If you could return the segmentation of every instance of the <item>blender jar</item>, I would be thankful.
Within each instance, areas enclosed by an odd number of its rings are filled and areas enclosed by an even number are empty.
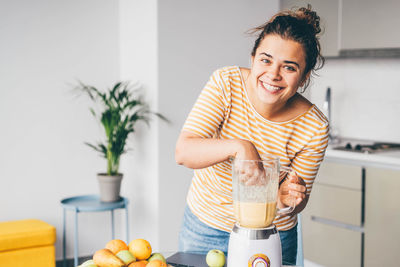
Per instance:
[[[279,182],[279,175],[281,171],[289,172],[290,168],[284,169],[280,167],[279,158],[271,155],[262,160],[250,160],[234,159],[232,166],[233,200],[234,214],[236,221],[240,226],[250,228],[266,228],[270,226],[275,218],[277,213],[282,214],[291,212],[294,208],[294,204],[286,208],[277,210],[277,201]]]

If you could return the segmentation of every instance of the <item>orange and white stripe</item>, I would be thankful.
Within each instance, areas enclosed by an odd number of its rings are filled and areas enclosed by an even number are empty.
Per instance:
[[[206,86],[202,91],[183,126],[183,130],[193,133],[205,138],[234,139],[245,139],[253,142],[261,156],[269,154],[278,155],[282,166],[291,166],[302,179],[306,182],[307,194],[311,193],[312,185],[327,147],[329,126],[326,118],[320,110],[314,105],[305,113],[287,122],[270,122],[257,113],[249,101],[239,67],[233,66],[222,68],[214,72]],[[212,227],[225,231],[230,232],[234,223],[233,207],[225,203],[232,203],[232,187],[231,166],[229,162],[222,162],[207,168],[195,170],[194,175],[187,198],[188,205],[193,213],[202,221]],[[288,230],[296,225],[296,216],[277,216],[273,222],[279,230]]]

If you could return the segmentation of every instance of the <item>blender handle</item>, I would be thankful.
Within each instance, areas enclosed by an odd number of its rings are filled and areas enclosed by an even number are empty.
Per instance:
[[[292,167],[280,166],[280,171],[284,172],[289,173],[294,169],[290,168]],[[286,179],[287,175],[279,181],[279,187]]]
[[[282,209],[277,208],[277,213],[278,215],[282,215],[290,213],[295,209],[295,200],[293,197],[292,205],[289,206],[285,208],[280,208]],[[280,172],[285,172],[288,174],[294,169],[290,168],[292,167],[280,166]],[[286,179],[287,175],[279,181],[279,187]]]

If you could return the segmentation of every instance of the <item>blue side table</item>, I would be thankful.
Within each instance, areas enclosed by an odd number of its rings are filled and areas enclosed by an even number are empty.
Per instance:
[[[74,245],[74,266],[78,266],[78,212],[92,212],[111,211],[112,238],[113,240],[115,235],[114,228],[114,210],[124,208],[126,212],[126,242],[130,241],[129,240],[129,233],[128,210],[128,199],[123,197],[119,201],[113,202],[101,202],[99,195],[86,195],[82,196],[67,198],[61,200],[61,204],[63,208],[63,261],[64,267],[66,266],[66,210],[73,210],[75,213],[75,222]]]

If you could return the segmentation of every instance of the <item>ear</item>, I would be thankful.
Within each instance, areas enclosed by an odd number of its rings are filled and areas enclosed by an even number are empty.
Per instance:
[[[301,82],[299,87],[303,87],[306,82],[310,77],[311,73],[311,71],[310,71],[306,74],[305,74]]]

